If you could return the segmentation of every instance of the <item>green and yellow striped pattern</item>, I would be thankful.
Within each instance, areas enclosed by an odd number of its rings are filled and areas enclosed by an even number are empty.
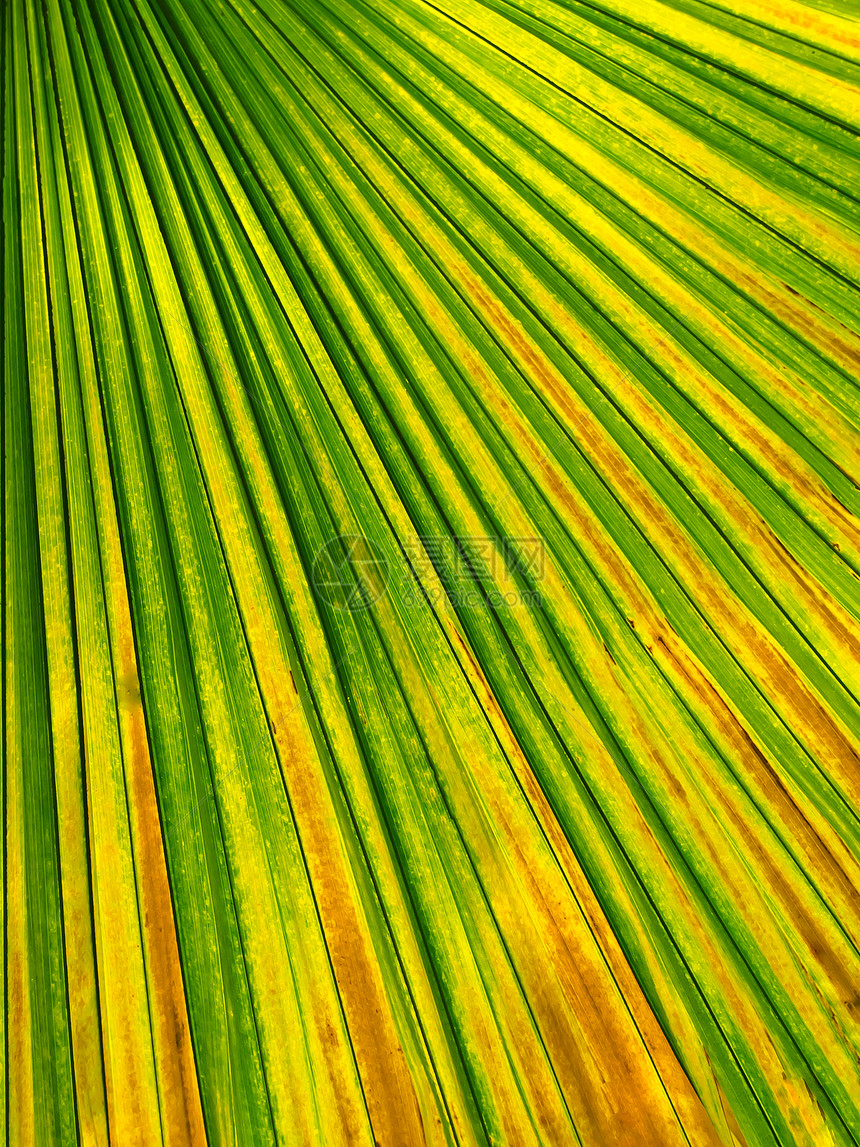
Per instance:
[[[860,1144],[860,16],[854,0],[9,0],[2,14],[3,960],[2,1118],[9,1147],[454,1147],[847,1147]]]

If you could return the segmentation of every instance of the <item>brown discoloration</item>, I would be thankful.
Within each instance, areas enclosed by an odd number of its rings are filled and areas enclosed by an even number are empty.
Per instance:
[[[239,604],[284,779],[287,785],[299,835],[360,1074],[373,1132],[385,1143],[424,1144],[423,1132],[415,1089],[406,1065],[367,923],[338,833],[332,800],[302,708],[283,695],[283,679],[289,671],[279,639],[272,636],[282,631],[275,622],[264,594],[246,591],[246,582],[237,582]],[[339,1113],[332,1126],[339,1125],[344,1142],[360,1142],[364,1137],[364,1120],[343,1077],[346,1069],[342,1034],[336,1031],[327,1012],[321,1006],[308,1018],[317,1028]],[[214,482],[216,498],[222,483]]]
[[[315,762],[312,742],[304,732],[304,715],[282,701],[275,678],[263,660],[261,675],[264,697],[278,715],[276,741],[278,754],[287,775],[291,797],[335,975],[356,1055],[372,1127],[377,1138],[384,1143],[423,1144],[425,1140],[416,1094],[397,1035],[366,921],[360,918],[360,901],[334,830],[330,800]],[[355,1124],[355,1115],[345,1108],[341,1113],[345,1128]],[[334,1047],[339,1039],[331,1028],[324,1035],[324,1043]]]
[[[679,563],[715,625],[719,623],[738,649],[749,649],[751,660],[759,669],[770,667],[765,681],[791,708],[794,727],[808,729],[828,748],[828,757],[852,799],[857,800],[860,762],[852,744],[799,676],[795,667],[717,578],[615,444],[603,433],[595,415],[572,397],[571,390],[545,361],[530,354],[530,361],[540,365],[540,382],[575,426],[584,447],[617,484],[623,483],[627,501],[660,542],[662,552]],[[754,511],[726,486],[719,493],[731,515],[773,572],[787,584],[786,595],[803,601],[829,638],[844,649],[844,665],[860,664],[860,641],[846,611],[825,594]],[[653,602],[617,550],[609,544],[602,527],[570,488],[548,479],[555,466],[543,455],[536,443],[523,440],[548,489],[559,495],[569,522],[575,523],[588,549],[607,573],[607,582],[619,588],[623,600],[636,606],[635,616],[648,623],[653,634],[664,631],[665,623]],[[659,419],[658,426],[703,475],[708,473],[706,461],[680,439],[666,420]],[[618,372],[611,371],[647,421],[654,420],[654,409],[647,409]],[[491,301],[494,320],[499,321],[499,306]],[[497,404],[505,401],[497,395],[488,395]]]
[[[774,764],[760,747],[712,680],[679,643],[673,648],[663,643],[670,671],[689,686],[686,696],[704,706],[735,765],[742,768],[747,782],[773,818],[782,824],[785,835],[801,850],[806,871],[812,873],[829,901],[837,907],[839,919],[856,941],[860,938],[860,902],[857,891],[860,886],[860,867],[827,823],[817,815],[815,827],[810,818],[815,815],[804,801],[803,807],[789,791]],[[745,820],[732,812],[740,837],[753,847],[760,849],[760,842],[751,837]],[[772,870],[772,875],[782,885],[783,877],[772,864],[771,860],[762,854],[758,859]],[[795,889],[785,884],[784,891],[794,897]]]
[[[606,674],[601,675],[596,658],[592,663],[595,676],[604,697],[622,719],[632,742],[638,745],[646,767],[654,770],[669,794],[673,794],[676,807],[686,809],[685,816],[696,826],[697,838],[709,864],[721,874],[738,903],[750,906],[756,902],[753,886],[743,879],[741,869],[728,869],[717,843],[719,835],[716,824],[705,825],[691,803],[687,788],[675,771],[676,763],[651,722],[642,721],[630,704],[623,679],[616,678],[610,688]],[[641,640],[655,659],[664,658],[671,631],[649,594],[645,592],[634,573],[611,545],[588,511],[572,492],[560,485],[548,482],[544,485],[558,497],[560,490],[568,521],[576,524],[577,532],[609,585],[616,587],[624,608],[633,607],[641,632]],[[775,935],[772,922],[765,926],[764,916],[759,916],[747,914],[747,922],[753,933],[762,932],[762,942],[766,946]],[[745,1026],[751,1036],[757,1025],[746,1001],[739,994],[733,993],[741,1015],[746,1014]],[[735,626],[734,619],[728,616],[728,597],[723,593],[720,611],[726,623]],[[782,693],[806,692],[795,675]],[[780,654],[772,645],[763,640],[764,649],[776,658]],[[712,595],[712,581],[709,570],[705,577],[707,594]],[[839,735],[832,722],[828,722],[831,735]],[[745,616],[741,621],[752,631],[752,626]],[[748,885],[746,893],[741,896],[740,885]],[[786,673],[790,672],[788,664],[782,664]],[[682,544],[678,552],[690,549]],[[814,1118],[813,1109],[808,1109],[809,1117]],[[807,692],[806,703],[813,700]],[[763,638],[759,630],[754,636]]]
[[[856,334],[824,312],[813,302],[785,282],[780,282],[780,286],[793,298],[787,299],[770,285],[763,275],[754,275],[742,270],[736,281],[767,310],[803,339],[810,341],[828,357],[843,369],[855,374],[860,364],[860,349]]]
[[[482,770],[482,793],[493,801],[494,821],[504,831],[505,842],[516,860],[516,875],[525,882],[546,955],[563,989],[565,1006],[559,1009],[558,1003],[529,983],[529,997],[534,992],[540,1022],[566,1095],[586,1100],[587,1126],[595,1142],[612,1141],[646,1146],[670,1134],[667,1125],[659,1131],[660,1117],[652,1096],[653,1081],[649,1079],[641,1053],[634,1050],[600,959],[584,937],[578,911],[583,913],[663,1082],[668,1087],[685,1126],[703,1144],[716,1144],[720,1140],[701,1102],[669,1046],[664,1031],[651,1010],[594,893],[481,668],[457,628],[449,630],[468,661],[468,674],[509,758],[538,824],[546,835],[560,869],[553,877],[526,846],[522,823],[506,805],[502,792]],[[591,1075],[591,1065],[577,1067],[576,1046],[603,1061],[599,1084]],[[633,1113],[624,1101],[627,1094],[652,1098]],[[552,1019],[549,1024],[545,1005],[551,1006]],[[559,887],[555,879],[562,874],[565,882]],[[605,1088],[613,1097],[608,1106]]]
[[[207,1140],[191,1039],[171,895],[132,633],[128,603],[119,569],[114,570],[112,598],[114,629],[112,633],[119,721],[126,780],[129,790],[129,805],[147,976],[150,993],[150,1021],[152,1025],[165,1143],[179,1147],[205,1147]]]

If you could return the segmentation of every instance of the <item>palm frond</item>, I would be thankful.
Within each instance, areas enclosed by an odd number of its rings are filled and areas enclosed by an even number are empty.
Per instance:
[[[860,1144],[860,24],[853,0],[8,0],[3,15],[3,883],[5,1135],[15,1147],[55,1145],[622,1144],[631,1147]]]

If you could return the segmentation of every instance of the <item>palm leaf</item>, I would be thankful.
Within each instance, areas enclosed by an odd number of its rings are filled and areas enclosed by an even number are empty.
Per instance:
[[[5,1125],[9,1144],[414,1144],[845,1145],[860,1143],[860,706],[860,202],[860,23],[846,0],[9,0],[3,18],[3,721]]]

